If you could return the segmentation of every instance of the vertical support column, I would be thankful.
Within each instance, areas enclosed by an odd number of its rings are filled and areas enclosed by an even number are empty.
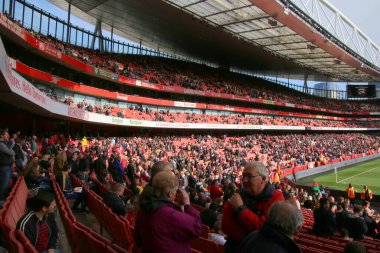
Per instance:
[[[10,0],[9,3],[9,13],[8,13],[11,18],[13,19],[13,14],[14,0]]]
[[[25,13],[25,4],[23,4],[22,17],[22,26],[24,27]]]
[[[98,18],[97,20],[94,32],[93,37],[91,48],[92,49],[94,49],[96,37],[100,38],[99,39],[99,50],[102,51],[103,51],[103,40],[101,28],[101,22]]]
[[[287,85],[288,89],[290,87],[290,83],[289,78],[290,80],[290,74],[288,72],[288,78]]]
[[[307,82],[308,77],[308,73],[305,73],[304,79],[303,92],[307,94],[309,93],[309,90]]]
[[[142,41],[140,38],[139,47],[139,53],[141,56],[142,52]]]
[[[71,11],[71,2],[69,2],[68,9],[68,15],[67,22],[68,26],[67,24],[67,29],[66,33],[67,35],[66,42],[69,43],[70,43],[70,27]]]
[[[113,29],[114,29],[112,24],[111,29],[111,45],[110,50],[112,53],[114,49],[113,34]]]

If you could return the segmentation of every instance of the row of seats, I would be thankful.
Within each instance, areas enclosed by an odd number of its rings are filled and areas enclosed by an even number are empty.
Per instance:
[[[34,247],[20,230],[16,231],[16,225],[20,218],[24,215],[26,207],[26,203],[28,196],[28,190],[25,182],[24,177],[20,176],[16,182],[12,190],[8,196],[0,212],[0,223],[2,238],[5,246],[6,246],[10,253],[37,253],[37,251]]]
[[[57,182],[54,182],[53,185],[54,191],[56,195],[57,204],[64,227],[73,253],[85,252],[104,253],[126,253],[127,251],[119,246],[111,243],[111,242],[102,236],[96,233],[89,228],[78,222],[76,220],[70,208],[68,203],[63,194]]]
[[[124,217],[116,215],[111,209],[104,204],[102,198],[97,195],[84,183],[80,179],[75,176],[71,174],[70,176],[73,183],[76,187],[82,187],[86,191],[86,195],[87,205],[91,212],[96,218],[102,227],[104,227],[107,231],[113,238],[116,244],[123,248],[128,250],[128,251],[132,250],[133,243],[128,221]]]
[[[326,252],[341,253],[348,241],[340,237],[335,236],[327,238],[328,237],[317,236],[312,233],[312,228],[314,223],[313,212],[314,211],[302,208],[302,210],[304,217],[304,223],[303,227],[300,232],[295,238],[295,240],[303,250],[303,252],[308,253],[322,253]],[[366,248],[367,252],[373,253],[376,252],[380,252],[380,240],[375,240],[371,238],[366,237],[364,240],[360,240],[360,243],[364,244]],[[328,249],[328,251],[325,250]]]

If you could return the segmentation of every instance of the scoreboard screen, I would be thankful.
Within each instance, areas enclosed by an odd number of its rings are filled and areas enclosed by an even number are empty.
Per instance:
[[[376,86],[374,85],[347,85],[347,98],[372,98],[376,97]]]

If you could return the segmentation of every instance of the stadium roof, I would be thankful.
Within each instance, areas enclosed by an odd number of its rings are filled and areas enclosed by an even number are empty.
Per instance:
[[[344,50],[333,40],[317,27],[311,25],[304,20],[309,20],[307,15],[302,19],[296,9],[290,9],[278,1],[270,0],[170,0],[163,1],[155,0],[91,0],[85,1],[71,0],[73,14],[94,24],[97,18],[102,21],[103,28],[108,30],[112,25],[115,33],[150,48],[200,59],[218,64],[224,67],[231,67],[254,71],[263,74],[302,80],[308,74],[308,80],[327,81],[380,81],[380,72],[378,68]],[[67,2],[60,0],[48,0],[54,4],[64,9],[68,8]]]

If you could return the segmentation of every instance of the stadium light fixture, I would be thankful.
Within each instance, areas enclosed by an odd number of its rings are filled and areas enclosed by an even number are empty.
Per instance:
[[[269,25],[273,27],[276,27],[277,25],[277,21],[273,19],[269,19],[268,22]]]

